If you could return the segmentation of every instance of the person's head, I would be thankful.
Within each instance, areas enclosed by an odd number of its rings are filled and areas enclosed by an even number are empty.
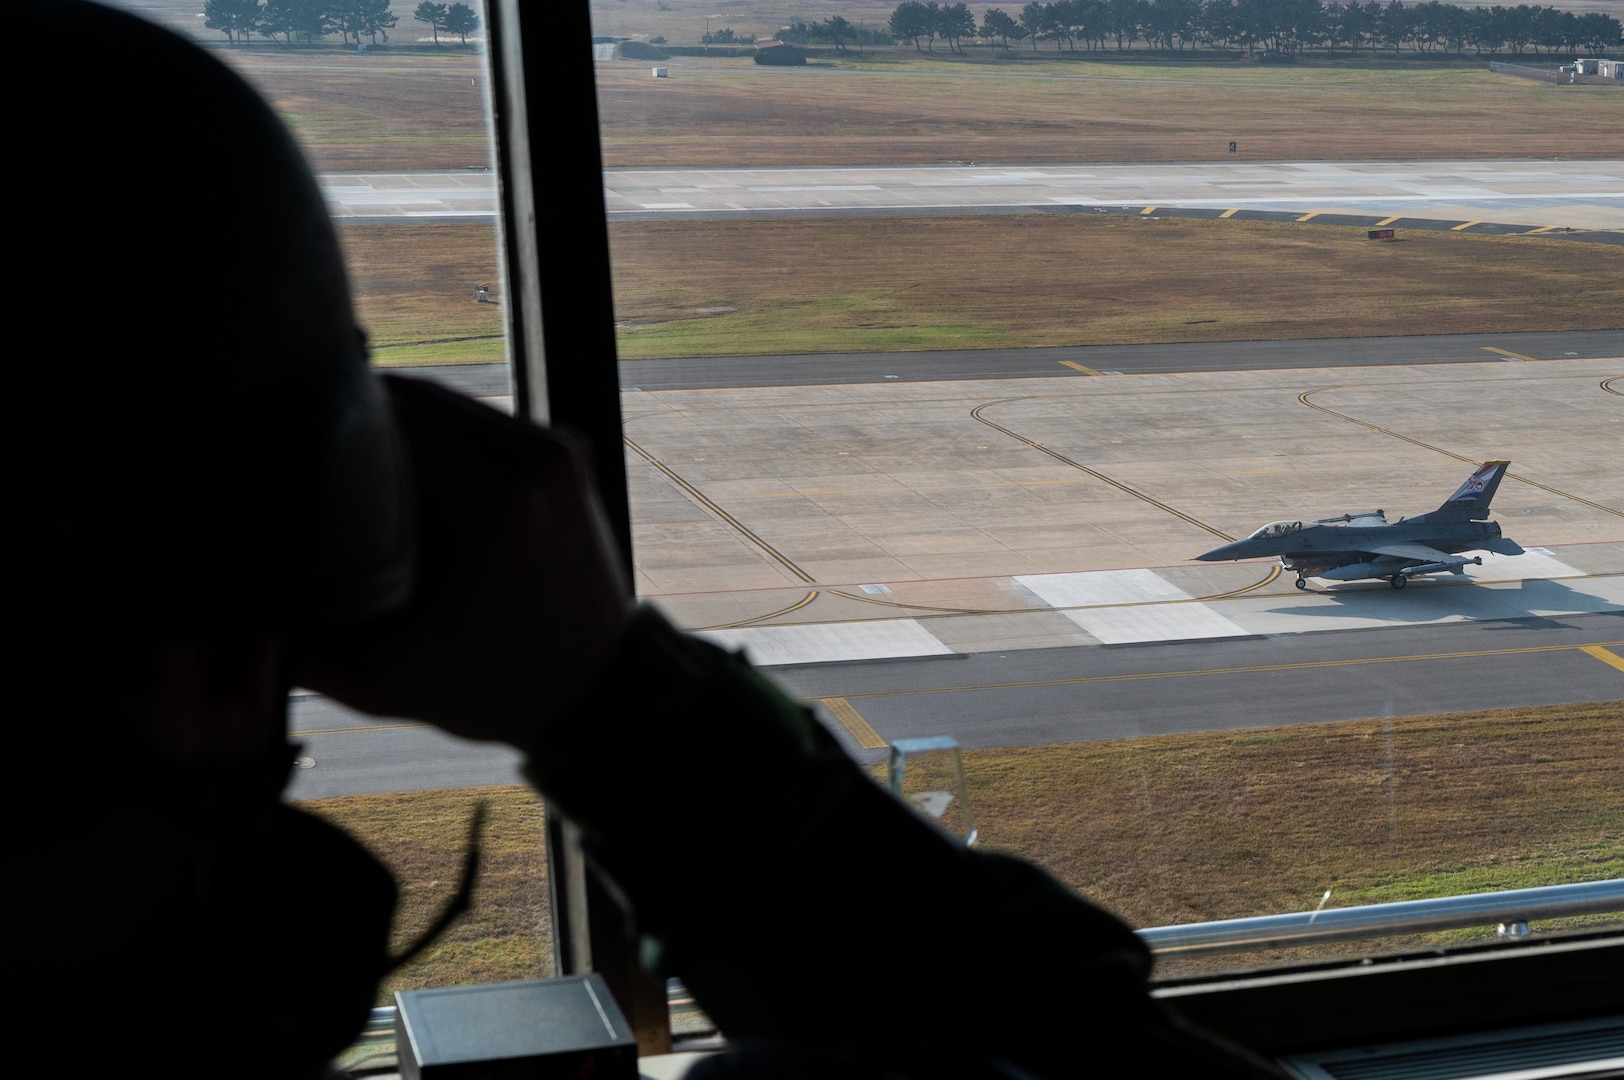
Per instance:
[[[410,590],[414,547],[408,468],[353,315],[337,242],[314,179],[279,120],[245,83],[193,44],[120,13],[66,0],[25,0],[6,11],[17,48],[6,66],[13,185],[6,249],[9,382],[0,401],[0,464],[8,513],[0,541],[10,619],[23,644],[6,652],[15,743],[31,774],[7,792],[6,811],[25,839],[6,905],[14,929],[34,930],[24,953],[26,971],[86,1000],[108,1001],[120,1029],[168,1017],[165,1047],[180,1056],[224,1037],[207,1027],[237,1005],[268,1010],[268,1022],[299,1027],[283,997],[327,986],[325,949],[382,952],[376,928],[352,932],[321,892],[344,881],[298,881],[300,866],[346,860],[348,848],[277,807],[290,763],[284,723],[288,643],[380,614],[402,603]],[[387,876],[369,866],[352,887],[387,909]],[[285,1076],[292,1060],[258,1048],[250,1061]],[[307,955],[266,955],[312,932]]]

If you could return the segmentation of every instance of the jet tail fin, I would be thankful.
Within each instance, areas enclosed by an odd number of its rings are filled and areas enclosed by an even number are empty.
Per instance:
[[[1434,523],[1457,521],[1482,520],[1488,517],[1492,500],[1509,466],[1510,461],[1491,461],[1483,463],[1436,511],[1411,520],[1416,522],[1425,521]]]

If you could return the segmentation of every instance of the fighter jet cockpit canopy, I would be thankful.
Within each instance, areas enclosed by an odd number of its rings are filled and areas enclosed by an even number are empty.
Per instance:
[[[1276,521],[1262,527],[1253,533],[1248,539],[1260,539],[1286,536],[1299,532],[1303,529],[1303,523],[1299,521]]]

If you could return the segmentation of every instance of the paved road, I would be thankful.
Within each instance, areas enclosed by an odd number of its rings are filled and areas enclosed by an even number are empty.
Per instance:
[[[881,761],[885,751],[861,746],[852,729],[834,720],[831,707],[867,723],[882,740],[950,734],[966,747],[1019,746],[1372,717],[1624,698],[1624,612],[1559,618],[1412,627],[1379,632],[1347,631],[1138,647],[1089,646],[782,668],[773,673],[790,692],[818,706],[827,724],[857,757]],[[501,747],[456,740],[420,725],[369,720],[319,697],[302,697],[293,703],[293,725],[310,767],[296,771],[290,793],[295,798],[520,782],[517,753]]]
[[[775,674],[790,691],[809,701],[835,696],[852,705],[884,740],[951,734],[966,748],[1053,744],[1137,736],[1260,727],[1394,715],[1414,715],[1527,705],[1610,700],[1624,697],[1624,638],[1624,612],[1553,619],[1295,635],[1242,640],[1159,645],[1154,648],[1089,647],[992,653],[935,660],[907,660],[778,669]],[[1600,644],[1612,661],[1582,650]],[[830,727],[852,744],[852,733],[833,723]]]
[[[1585,358],[1624,356],[1624,331],[1446,335],[1293,341],[1232,342],[1107,346],[675,359],[620,361],[621,388],[634,391],[1028,378],[1043,378],[1067,373],[1138,374],[1328,368],[1397,364],[1418,365]],[[500,396],[512,392],[505,364],[402,368],[400,373],[432,378],[474,396]]]
[[[605,170],[606,207],[611,220],[883,213],[889,215],[1029,210],[1163,212],[1179,207],[1207,216],[1328,215],[1367,225],[1392,217],[1396,227],[1416,227],[1419,219],[1445,220],[1453,228],[1480,222],[1549,229],[1624,230],[1624,159],[1568,161],[1303,162],[875,167],[810,167],[767,169]],[[435,219],[490,220],[495,210],[494,176],[486,171],[324,175],[321,182],[335,218],[354,222]]]

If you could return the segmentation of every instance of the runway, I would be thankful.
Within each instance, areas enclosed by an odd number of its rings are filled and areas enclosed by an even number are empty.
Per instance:
[[[1624,230],[1624,159],[1551,161],[1491,160],[1411,162],[1213,162],[1145,164],[1032,165],[661,170],[619,169],[604,172],[606,208],[610,221],[715,217],[973,213],[1016,211],[1170,213],[1181,210],[1203,216],[1347,219],[1342,223],[1422,227],[1427,222],[1462,231],[1495,231],[1498,226],[1553,233]],[[331,213],[342,223],[442,220],[495,220],[495,180],[487,171],[323,175],[320,179]]]
[[[967,748],[1038,745],[1104,739],[1541,704],[1624,698],[1624,615],[1615,612],[1570,618],[1394,630],[1378,633],[1347,631],[1283,638],[1121,649],[1077,647],[774,669],[774,678],[814,709],[854,756],[869,763],[883,760],[889,740],[947,734]],[[519,754],[505,747],[457,740],[424,725],[370,720],[318,697],[304,695],[294,701],[291,716],[306,766],[294,772],[291,798],[521,783]]]

